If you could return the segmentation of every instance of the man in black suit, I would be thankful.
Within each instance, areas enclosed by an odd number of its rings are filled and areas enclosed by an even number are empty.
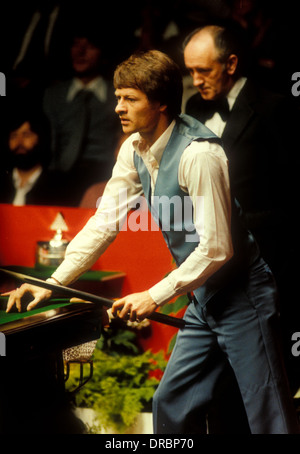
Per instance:
[[[12,115],[8,115],[7,122],[7,139],[3,147],[5,152],[1,162],[0,185],[0,203],[9,203],[17,206],[30,205],[70,205],[67,201],[67,184],[65,187],[65,179],[57,172],[49,172],[48,167],[50,159],[50,131],[47,119],[43,115],[40,111],[31,111],[18,106]],[[69,198],[72,200],[72,193]]]
[[[191,97],[186,104],[186,112],[204,123],[220,137],[229,161],[232,192],[242,208],[247,228],[254,234],[260,246],[262,254],[276,276],[280,292],[283,332],[291,384],[296,390],[300,383],[299,368],[291,354],[291,334],[299,329],[296,324],[300,319],[298,305],[293,299],[296,281],[296,250],[297,246],[294,217],[296,198],[296,167],[299,120],[299,114],[289,100],[278,94],[269,92],[244,76],[244,64],[246,57],[243,36],[237,28],[220,25],[206,25],[190,34],[184,42],[184,61],[199,92]]]

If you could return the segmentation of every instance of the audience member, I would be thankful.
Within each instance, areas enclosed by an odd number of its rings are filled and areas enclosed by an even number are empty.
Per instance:
[[[20,66],[25,64],[28,67],[40,77],[48,79],[54,74],[56,77],[68,74],[69,69],[69,65],[66,61],[67,50],[67,40],[64,39],[77,19],[85,14],[87,15],[88,7],[87,2],[79,7],[73,4],[68,4],[60,0],[30,0],[24,3],[13,0],[4,6],[1,17],[1,21],[15,25],[1,30],[0,35],[3,39],[5,36],[8,46],[3,51],[3,61],[6,71],[17,71]],[[60,72],[55,72],[57,68]]]
[[[115,160],[115,154],[121,134],[121,130],[114,111],[116,103],[111,79],[106,74],[104,49],[105,37],[84,24],[76,29],[71,47],[71,57],[74,76],[70,79],[53,84],[46,89],[43,104],[44,110],[51,124],[52,134],[52,157],[50,168],[66,173],[73,191],[78,191],[82,195],[88,185],[108,178]]]
[[[1,70],[5,72],[8,82],[9,97],[15,96],[19,100],[20,93],[31,102],[34,98],[37,102],[41,102],[43,91],[50,80],[56,77],[67,77],[70,73],[70,65],[67,57],[67,42],[65,38],[71,25],[74,21],[74,10],[59,0],[33,0],[23,3],[12,0],[9,4],[5,5],[1,15],[2,25],[0,32],[0,37],[6,44],[1,51]],[[7,24],[12,25],[7,28]]]
[[[0,185],[0,203],[10,203],[17,206],[21,206],[30,204],[39,205],[64,205],[68,204],[66,199],[67,193],[63,189],[63,180],[57,172],[50,172],[48,169],[50,154],[49,144],[50,140],[50,131],[48,122],[41,112],[37,111],[33,113],[28,110],[19,109],[15,111],[11,118],[8,121],[6,151],[6,155],[2,157],[2,163]]]
[[[243,76],[243,61],[245,56],[242,44],[242,35],[236,32],[238,27],[223,27],[216,24],[198,29],[187,38],[184,44],[184,55],[185,63],[199,92],[189,99],[186,106],[186,112],[200,120],[220,137],[229,160],[232,191],[243,211],[247,228],[254,234],[259,244],[263,255],[275,274],[280,291],[287,359],[292,363],[290,339],[295,329],[294,323],[298,310],[294,302],[292,293],[296,282],[295,269],[297,255],[295,248],[295,224],[293,220],[296,198],[294,165],[299,121],[299,114],[291,103],[281,95],[270,92],[256,85],[248,78]],[[296,364],[295,370],[290,374],[295,376],[296,385],[299,386],[299,368]]]

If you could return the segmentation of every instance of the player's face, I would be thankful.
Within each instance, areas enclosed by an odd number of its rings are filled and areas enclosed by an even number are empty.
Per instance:
[[[115,90],[115,94],[117,99],[117,105],[115,109],[120,118],[123,132],[127,134],[138,132],[143,136],[150,136],[157,127],[160,119],[161,111],[161,107],[159,102],[150,102],[146,94],[138,89],[132,88],[120,88]]]

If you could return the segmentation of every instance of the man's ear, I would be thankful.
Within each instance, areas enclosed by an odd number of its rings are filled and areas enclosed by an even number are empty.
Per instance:
[[[167,109],[167,105],[160,105],[160,110],[161,112],[165,112]]]
[[[229,75],[231,75],[235,74],[237,67],[238,63],[238,59],[237,55],[233,54],[231,54],[228,58],[226,64],[226,70]]]

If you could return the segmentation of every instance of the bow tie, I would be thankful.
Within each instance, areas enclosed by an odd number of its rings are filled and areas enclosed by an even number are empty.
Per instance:
[[[222,120],[226,122],[230,113],[230,111],[228,101],[226,97],[213,101],[207,101],[205,105],[206,105],[207,110],[208,118],[210,118],[217,112],[218,112],[222,119]]]

